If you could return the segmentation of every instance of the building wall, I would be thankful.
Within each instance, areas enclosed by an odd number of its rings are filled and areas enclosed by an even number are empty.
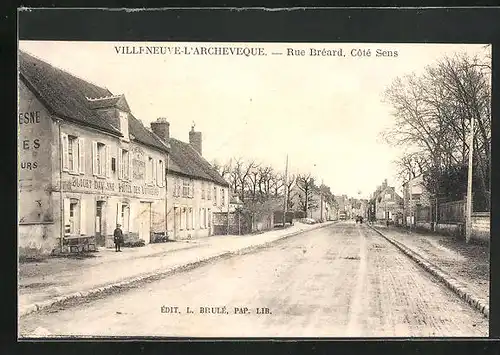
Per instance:
[[[168,232],[169,238],[178,240],[185,239],[194,239],[213,235],[212,212],[227,212],[228,206],[228,189],[212,182],[197,179],[193,179],[170,172],[167,176],[168,195],[167,196],[167,216]],[[190,194],[191,197],[183,196],[183,180],[187,181],[191,180],[193,190]],[[224,191],[224,204],[222,204],[221,193],[222,188]],[[176,192],[176,184],[179,184],[181,190]],[[214,186],[216,187],[217,193],[214,199]],[[203,186],[205,191],[202,195]]]
[[[77,125],[50,116],[47,109],[40,103],[29,89],[21,81],[19,96],[18,146],[19,158],[19,218],[18,241],[20,255],[45,254],[61,250],[61,236],[95,236],[100,224],[102,245],[112,246],[112,234],[117,222],[125,226],[124,232],[141,237],[148,243],[153,232],[165,232],[165,182],[159,178],[157,161],[162,160],[165,167],[166,153],[156,150],[135,142],[128,142],[91,128]],[[119,148],[126,149],[138,158],[131,162],[130,178],[126,181],[118,177],[118,160]],[[65,134],[83,139],[74,145],[72,151],[75,158],[73,162],[76,166],[74,170],[63,169],[63,151],[69,151],[62,138]],[[94,175],[93,158],[93,141],[104,143],[108,150],[107,154],[102,155],[103,167],[109,167],[99,176]],[[145,160],[148,156],[154,159],[156,171],[155,181],[146,181],[145,164],[139,164],[141,157]],[[96,215],[98,202],[102,204],[102,222],[98,224]],[[122,219],[120,210],[124,203],[128,209],[126,221]],[[25,113],[33,122],[24,124]],[[69,232],[67,227],[69,220],[74,227]],[[115,169],[111,169],[113,157]]]
[[[84,167],[77,172],[64,171],[56,173],[53,178],[58,184],[61,176],[62,180],[63,213],[66,227],[68,218],[68,210],[67,200],[72,199],[78,203],[77,211],[76,226],[70,235],[95,236],[97,231],[101,229],[101,235],[98,239],[98,245],[113,246],[113,232],[117,223],[121,223],[123,232],[128,237],[136,237],[144,240],[146,244],[150,242],[152,233],[160,233],[165,232],[165,183],[160,180],[158,161],[162,161],[165,168],[166,154],[136,142],[128,142],[121,139],[98,131],[64,122],[61,126],[61,133],[74,136],[83,139]],[[106,148],[101,156],[104,160],[102,174],[96,176],[93,160],[94,141],[104,144]],[[120,178],[119,167],[128,164],[119,158],[120,148],[128,151],[130,156],[127,163],[131,166],[126,173],[128,178]],[[150,174],[155,179],[146,179],[147,162],[150,157],[154,160],[154,169]],[[96,218],[99,203],[102,211],[101,224]]]
[[[386,219],[386,212],[389,213],[389,219],[394,220],[398,213],[402,212],[402,209],[397,198],[396,193],[392,187],[388,187],[380,192],[379,196],[377,196],[375,200],[376,202],[375,210],[376,208],[376,219]],[[389,194],[391,196],[385,196]],[[379,203],[379,197],[381,198]]]
[[[57,151],[57,142],[52,142],[52,119],[48,111],[29,89],[20,80],[19,85],[18,123],[18,245],[20,255],[39,254],[39,250],[49,254],[54,247],[55,211],[52,199],[53,191],[51,176],[53,167],[51,163],[53,154]]]

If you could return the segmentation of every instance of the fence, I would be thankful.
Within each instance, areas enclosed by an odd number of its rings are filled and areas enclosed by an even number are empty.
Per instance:
[[[213,235],[224,235],[228,234],[233,235],[239,235],[248,234],[257,231],[272,229],[274,226],[274,221],[273,214],[255,215],[251,215],[250,213],[240,212],[213,212]]]
[[[465,207],[466,203],[465,200],[455,201],[442,203],[438,204],[437,209],[438,207],[438,216],[437,223],[456,224],[461,224],[465,223],[466,218],[465,217]]]

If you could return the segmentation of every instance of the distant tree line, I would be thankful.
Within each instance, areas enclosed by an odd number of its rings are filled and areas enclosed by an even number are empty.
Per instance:
[[[274,209],[284,207],[284,195],[286,191],[288,210],[302,211],[306,213],[311,210],[318,208],[320,202],[318,197],[323,193],[323,198],[330,203],[335,203],[334,196],[329,187],[323,184],[318,185],[310,174],[289,174],[285,180],[285,174],[282,170],[277,170],[271,166],[259,163],[254,160],[245,160],[240,158],[232,159],[226,163],[221,163],[213,160],[212,165],[225,180],[229,183],[232,193],[238,196],[245,206],[253,211]],[[273,200],[275,203],[268,203]]]

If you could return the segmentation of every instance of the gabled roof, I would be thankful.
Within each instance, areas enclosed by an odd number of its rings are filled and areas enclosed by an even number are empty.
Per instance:
[[[170,150],[170,154],[169,171],[188,176],[204,180],[211,181],[223,186],[229,186],[228,182],[224,180],[216,170],[189,144],[173,138],[169,138]]]
[[[125,112],[131,112],[130,108],[123,94],[121,95],[114,95],[105,97],[97,98],[93,98],[87,97],[88,102],[88,106],[94,109],[116,107]]]
[[[104,117],[99,114],[96,109],[110,107],[116,107],[127,112],[131,112],[123,95],[114,95],[107,89],[98,86],[51,65],[22,51],[19,51],[19,71],[20,79],[28,86],[52,114],[62,119],[67,120],[104,131],[122,137],[120,130]],[[169,148],[151,132],[146,129],[133,115],[129,113],[129,133],[134,136],[136,141],[163,151]]]

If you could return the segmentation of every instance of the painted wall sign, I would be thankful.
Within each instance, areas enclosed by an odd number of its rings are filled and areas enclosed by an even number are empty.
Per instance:
[[[81,191],[104,192],[125,194],[142,195],[160,196],[160,188],[153,186],[147,186],[124,183],[115,183],[115,182],[97,179],[91,179],[78,177],[74,177],[69,180],[63,181],[63,191]]]
[[[133,178],[136,180],[144,180],[146,167],[145,162],[144,155],[145,157],[144,151],[139,147],[134,147],[132,151],[133,155],[132,156],[132,162]]]

